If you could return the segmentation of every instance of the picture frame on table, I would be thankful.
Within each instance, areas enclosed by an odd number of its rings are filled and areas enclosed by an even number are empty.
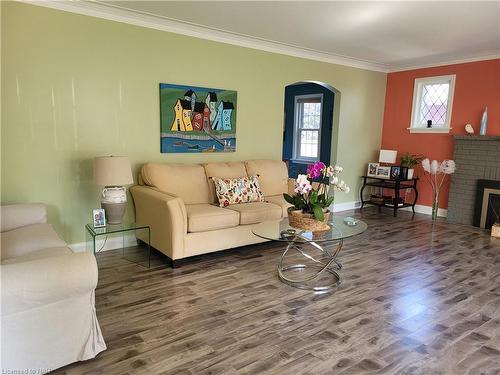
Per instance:
[[[391,166],[390,173],[390,178],[396,180],[407,180],[408,174],[408,169],[407,167],[399,166]]]
[[[379,166],[377,169],[376,173],[376,177],[389,179],[390,178],[391,168],[392,167],[386,166]]]
[[[372,177],[377,177],[377,168],[381,165],[378,163],[368,163],[367,176]]]
[[[94,228],[103,227],[107,226],[106,225],[106,223],[105,210],[101,208],[102,209],[93,209],[92,212],[93,224]]]
[[[390,178],[395,180],[399,180],[400,178],[401,171],[401,167],[399,166],[391,166],[390,169]]]

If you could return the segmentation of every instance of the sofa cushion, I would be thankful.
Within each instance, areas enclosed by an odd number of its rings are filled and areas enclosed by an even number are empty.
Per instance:
[[[222,179],[214,177],[213,179],[215,184],[217,197],[220,207],[226,207],[233,204],[238,204],[254,202],[264,202],[264,197],[261,191],[257,175],[249,177],[245,177],[230,179]]]
[[[279,206],[271,203],[263,202],[254,202],[250,203],[247,203],[229,206],[226,210],[233,210],[238,212],[240,217],[239,223],[243,225],[248,224],[253,224],[268,221],[278,220],[282,218],[282,208]]]
[[[36,251],[17,257],[12,258],[4,260],[0,263],[3,265],[31,261],[39,259],[51,257],[58,256],[66,254],[70,254],[73,252],[67,247],[55,247],[53,248],[49,248]]]
[[[278,195],[265,197],[265,201],[268,202],[275,204],[281,207],[283,212],[283,217],[288,217],[288,211],[287,211],[289,207],[293,206],[287,202],[284,198],[282,194]]]
[[[149,186],[152,186],[165,193],[179,197],[183,200],[185,204],[190,204],[211,203],[209,189],[205,170],[202,165],[196,164],[173,164],[147,163],[142,167],[141,176],[144,183]]]
[[[1,259],[3,260],[20,256],[39,250],[55,247],[64,247],[68,245],[59,237],[50,224],[43,223],[41,224],[35,224],[19,228],[9,231],[1,233]]]
[[[286,165],[283,161],[275,160],[253,160],[245,162],[246,169],[249,176],[254,175],[258,175],[261,189],[265,197],[277,195],[288,192],[288,173]]]
[[[234,211],[222,208],[209,204],[191,204],[186,206],[188,224],[188,232],[201,232],[226,228],[238,226],[239,224],[239,214]]]
[[[206,175],[208,179],[208,183],[210,191],[210,198],[212,203],[218,203],[217,197],[215,192],[215,188],[213,180],[214,177],[225,179],[230,179],[242,177],[247,177],[247,174],[245,166],[243,162],[229,162],[225,163],[221,162],[222,163],[210,163],[204,164]]]

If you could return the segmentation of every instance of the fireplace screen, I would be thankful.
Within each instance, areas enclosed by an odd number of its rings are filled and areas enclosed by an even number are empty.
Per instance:
[[[498,194],[492,193],[488,194],[488,199],[486,212],[483,216],[485,217],[481,219],[481,224],[484,219],[484,228],[490,229],[494,223],[500,223],[499,213],[500,215],[500,191]]]
[[[500,222],[500,181],[488,180],[478,180],[478,185],[476,199],[474,221],[474,225],[486,229],[490,229],[494,223]]]

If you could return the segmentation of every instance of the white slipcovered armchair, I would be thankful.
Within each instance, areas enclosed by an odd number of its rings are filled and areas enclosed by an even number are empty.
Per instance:
[[[25,204],[1,206],[1,363],[2,373],[21,373],[16,371],[36,370],[41,373],[61,367],[76,361],[86,360],[94,357],[106,348],[96,316],[95,305],[95,290],[98,274],[95,256],[87,252],[74,254],[47,221],[47,210],[44,204]]]

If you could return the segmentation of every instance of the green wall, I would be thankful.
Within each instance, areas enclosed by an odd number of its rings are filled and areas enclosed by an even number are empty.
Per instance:
[[[341,91],[340,110],[338,114],[338,147],[334,156],[345,169],[344,178],[353,188],[350,194],[337,196],[337,202],[356,201],[360,175],[365,172],[367,162],[373,159],[380,145],[386,74],[254,50],[20,3],[1,2],[2,116],[1,160],[2,204],[18,202],[44,202],[50,206],[50,218],[61,235],[70,243],[84,241],[84,224],[89,221],[91,208],[99,207],[99,190],[93,183],[93,157],[100,155],[129,155],[136,173],[143,162],[200,162],[262,158],[281,159],[284,91],[285,85],[304,80],[324,81]],[[160,82],[238,90],[237,152],[232,154],[159,154],[159,101],[158,86]],[[132,218],[133,211],[130,206],[127,214]]]

